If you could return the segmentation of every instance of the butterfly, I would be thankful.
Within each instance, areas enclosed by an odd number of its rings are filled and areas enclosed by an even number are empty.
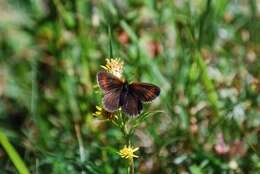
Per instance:
[[[107,72],[102,71],[97,74],[97,81],[99,85],[99,86],[104,93],[104,98],[103,96],[102,102],[104,109],[110,112],[113,112],[117,110],[121,107],[123,112],[127,115],[130,116],[136,116],[140,114],[142,109],[142,102],[149,102],[153,100],[160,95],[160,88],[155,85],[147,83],[133,83],[129,84],[127,81],[123,81],[117,77]]]

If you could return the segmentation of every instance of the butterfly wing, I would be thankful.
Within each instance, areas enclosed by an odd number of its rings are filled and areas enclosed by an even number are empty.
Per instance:
[[[135,116],[139,115],[142,109],[142,104],[139,98],[130,92],[128,92],[123,102],[122,109],[124,113],[130,116]]]
[[[129,85],[129,87],[132,92],[133,93],[137,96],[138,96],[139,99],[144,102],[149,102],[153,100],[157,97],[159,96],[160,92],[160,88],[155,85],[147,83],[133,83]]]
[[[102,71],[97,74],[97,81],[99,85],[103,92],[105,92],[105,93],[110,91],[113,90],[117,89],[122,88],[123,82],[124,81],[122,81],[118,78],[110,73]]]
[[[121,90],[117,89],[119,90],[113,90],[106,93],[105,94],[102,100],[102,104],[105,110],[110,111],[108,112],[113,112],[117,110],[119,107],[119,102],[120,98]]]
[[[123,83],[121,80],[110,73],[104,72],[102,71],[97,74],[97,80],[100,87],[105,94],[102,100],[103,107],[104,107],[106,111],[112,112],[116,111],[119,107],[119,103],[121,91],[122,91]]]

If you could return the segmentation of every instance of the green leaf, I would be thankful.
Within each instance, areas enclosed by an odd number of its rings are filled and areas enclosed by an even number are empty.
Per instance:
[[[189,168],[192,174],[203,174],[202,170],[199,166],[195,165],[193,165]]]

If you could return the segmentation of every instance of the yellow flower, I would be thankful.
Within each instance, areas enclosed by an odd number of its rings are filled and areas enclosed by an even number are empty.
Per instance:
[[[123,77],[122,76],[124,66],[124,62],[122,61],[118,58],[116,59],[106,59],[106,64],[105,66],[101,66],[102,68],[106,70],[106,71],[111,73],[119,78]]]
[[[124,158],[130,160],[130,161],[133,160],[134,157],[137,158],[139,157],[133,153],[135,152],[140,148],[134,148],[130,146],[126,147],[128,146],[123,146],[125,147],[121,149],[118,154],[122,157],[120,158]]]
[[[96,106],[97,111],[94,113],[92,114],[95,116],[99,118],[110,120],[118,119],[117,118],[117,116],[113,113],[106,111],[105,109],[98,106]]]

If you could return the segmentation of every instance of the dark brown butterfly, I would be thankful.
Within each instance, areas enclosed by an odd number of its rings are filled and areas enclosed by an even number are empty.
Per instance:
[[[106,110],[110,112],[113,112],[117,110],[121,107],[123,112],[128,115],[131,116],[135,116],[139,115],[142,109],[142,102],[149,102],[155,99],[160,93],[160,88],[152,84],[146,83],[133,83],[129,84],[126,80],[125,82],[121,80],[115,76],[110,73],[101,71],[97,75],[97,80],[100,87],[105,94],[102,100],[103,105]]]

